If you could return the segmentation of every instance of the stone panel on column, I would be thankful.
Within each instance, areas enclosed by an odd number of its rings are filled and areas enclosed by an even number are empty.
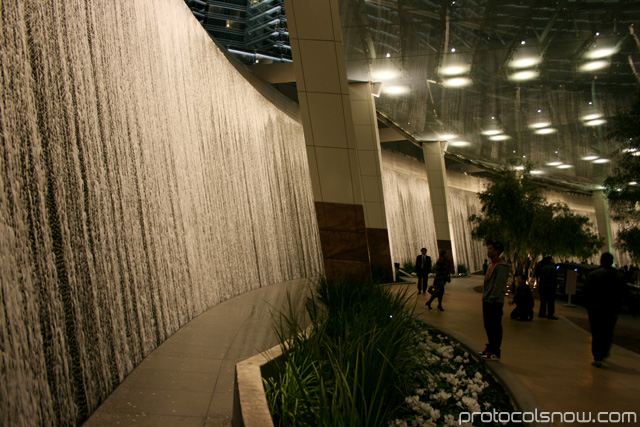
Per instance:
[[[361,205],[320,202],[315,203],[318,219],[319,232],[325,267],[325,273],[328,279],[360,278],[371,279],[367,233],[364,221],[364,211]]]

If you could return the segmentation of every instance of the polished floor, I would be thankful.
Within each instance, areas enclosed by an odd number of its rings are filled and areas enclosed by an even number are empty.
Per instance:
[[[138,366],[86,422],[84,426],[230,426],[233,406],[234,364],[275,344],[271,311],[287,307],[287,292],[301,308],[307,293],[308,281],[300,280],[280,284],[246,293],[220,304],[187,324],[153,352]],[[502,361],[486,363],[497,364],[515,386],[523,387],[530,403],[541,411],[580,412],[636,412],[640,420],[640,355],[615,344],[604,370],[591,366],[590,334],[575,323],[586,318],[585,309],[564,307],[560,302],[557,306],[558,321],[536,318],[531,322],[512,321],[509,317],[510,306],[505,304]],[[456,278],[447,287],[443,304],[445,311],[429,310],[424,306],[426,295],[414,295],[417,314],[425,321],[458,337],[471,347],[482,349],[486,341],[481,318],[481,295],[472,289],[482,284],[482,277],[473,276],[465,278]],[[622,315],[619,326],[640,332],[640,320]],[[391,285],[398,290],[417,291],[414,283],[404,285]]]

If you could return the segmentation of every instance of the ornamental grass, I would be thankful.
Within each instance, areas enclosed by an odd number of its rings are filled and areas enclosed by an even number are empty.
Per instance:
[[[503,388],[486,370],[482,364],[474,359],[457,343],[418,320],[414,314],[407,291],[393,292],[390,287],[363,281],[328,281],[323,279],[316,282],[306,306],[308,316],[299,317],[290,302],[288,312],[278,317],[275,328],[284,356],[273,361],[277,375],[263,380],[270,410],[275,426],[372,426],[411,426],[458,425],[458,415],[461,411],[484,410],[513,411],[513,406]]]

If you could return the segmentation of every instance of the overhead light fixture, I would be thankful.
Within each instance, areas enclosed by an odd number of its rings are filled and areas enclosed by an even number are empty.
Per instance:
[[[462,147],[469,146],[470,144],[469,142],[465,141],[453,141],[455,142],[450,142],[449,145],[456,147]]]
[[[633,153],[638,151],[638,149],[636,148],[626,148],[622,150],[624,152]]]
[[[554,128],[547,127],[547,128],[538,129],[534,132],[537,134],[541,134],[542,135],[547,134],[551,134],[556,132],[558,131]]]
[[[443,134],[439,136],[439,139],[442,141],[448,141],[453,139],[457,137],[457,135],[455,134],[449,133],[451,134]]]
[[[542,58],[538,57],[523,57],[511,61],[508,65],[510,67],[519,69],[522,68],[527,68],[532,67],[540,63]]]
[[[448,79],[447,79],[442,82],[442,85],[446,87],[462,87],[470,85],[473,81],[469,78],[465,77],[456,77]]]
[[[487,130],[481,131],[482,135],[490,136],[497,135],[502,133],[502,130],[496,129],[489,129]]]
[[[521,81],[534,79],[538,77],[539,76],[539,72],[534,70],[527,70],[525,71],[521,71],[510,75],[509,78],[510,80]]]
[[[404,86],[391,86],[384,89],[384,93],[395,95],[403,94],[408,92],[408,88]]]
[[[551,123],[549,122],[537,122],[529,125],[530,128],[534,129],[538,129],[547,127],[551,125]]]
[[[594,61],[588,62],[583,64],[578,67],[579,71],[585,72],[594,71],[606,68],[610,65],[609,61],[600,60],[598,61]]]
[[[497,141],[501,141],[510,139],[511,137],[507,135],[503,134],[498,134],[500,135],[496,135],[489,137],[490,140]]]
[[[564,163],[557,161],[553,161],[555,162],[550,162],[546,163],[546,165],[551,166],[559,166],[563,164]]]
[[[540,170],[533,170],[529,172],[533,175],[545,174],[544,173],[544,172]]]
[[[567,164],[561,164],[556,167],[559,169],[566,169],[571,168],[574,166]]]
[[[592,161],[597,159],[600,157],[596,155],[587,155],[589,156],[582,157],[582,160],[588,161]]]
[[[598,59],[608,57],[613,55],[618,52],[618,48],[616,47],[608,47],[606,48],[601,48],[592,50],[586,53],[585,56],[586,57],[590,59]]]
[[[597,120],[592,120],[585,122],[585,125],[588,126],[598,126],[606,123],[607,121],[603,119],[595,119]]]
[[[629,182],[629,185],[634,186],[638,185],[639,184],[635,181],[631,181],[633,182]]]
[[[470,69],[471,68],[467,65],[452,65],[454,66],[449,66],[441,68],[439,72],[441,74],[445,76],[454,76],[463,74],[467,73]]]
[[[589,121],[601,118],[602,116],[602,114],[598,113],[593,113],[584,116],[580,118],[585,121]]]
[[[376,79],[379,80],[389,80],[395,78],[397,75],[398,74],[393,72],[387,71],[382,71],[384,72],[379,72],[375,74]]]
[[[602,163],[606,163],[610,162],[610,160],[605,158],[599,158],[594,160],[593,159],[593,163],[602,164]]]
[[[513,169],[517,171],[521,171],[525,169],[525,167],[523,166],[514,166],[514,168]]]

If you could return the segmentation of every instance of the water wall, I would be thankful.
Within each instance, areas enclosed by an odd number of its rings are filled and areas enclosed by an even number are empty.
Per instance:
[[[483,179],[466,175],[459,172],[447,170],[447,183],[449,188],[450,216],[454,232],[453,238],[456,252],[456,265],[465,265],[470,272],[481,271],[483,262],[486,257],[486,246],[484,242],[473,239],[471,234],[472,226],[468,219],[471,214],[480,214],[481,204],[477,197],[477,193],[484,191],[487,181]]]
[[[315,276],[323,270],[302,129],[297,122],[272,105],[233,69],[181,0],[16,0],[3,3],[0,18],[2,97],[0,107],[0,353],[0,425],[71,425],[83,421],[142,359],[182,325],[219,302],[252,289],[295,278]]]
[[[437,245],[431,201],[425,165],[414,158],[386,150],[382,150],[382,180],[387,222],[393,263],[414,262],[422,247],[427,248],[428,255],[432,257],[434,263],[437,258]]]

